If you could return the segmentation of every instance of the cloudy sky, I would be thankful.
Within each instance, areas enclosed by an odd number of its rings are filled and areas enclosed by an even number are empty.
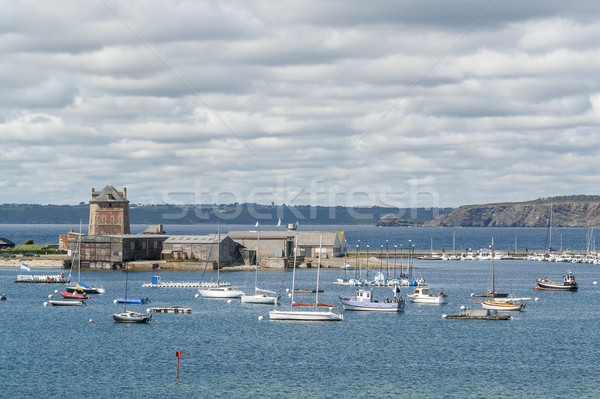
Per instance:
[[[91,188],[126,187],[132,203],[217,203],[246,202],[327,205],[442,206],[524,200],[557,195],[598,193],[600,146],[600,45],[600,3],[589,1],[572,2],[474,1],[148,1],[0,1],[0,128],[1,154],[0,203],[73,204],[90,199]]]

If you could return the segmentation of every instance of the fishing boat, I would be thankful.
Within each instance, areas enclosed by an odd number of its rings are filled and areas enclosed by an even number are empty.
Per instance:
[[[412,303],[435,304],[445,304],[447,296],[441,289],[437,294],[429,294],[429,288],[425,287],[420,288],[416,288],[413,294],[406,295]]]
[[[294,292],[296,265],[298,246],[298,235],[296,235],[295,240],[294,261],[292,277],[291,306],[291,310],[273,310],[269,312],[269,316],[270,320],[305,321],[342,321],[343,317],[342,313],[337,313],[333,311],[337,306],[319,302],[319,277],[321,260],[320,256],[318,261],[316,292],[315,304],[294,302]],[[312,307],[312,310],[295,310],[295,307]],[[325,311],[319,310],[319,306],[329,309]],[[320,240],[320,250],[322,245],[322,234]],[[323,253],[319,250],[319,254]]]
[[[360,289],[356,291],[356,295],[352,297],[344,297],[340,296],[339,298],[343,306],[344,310],[359,311],[397,312],[401,312],[404,311],[405,305],[405,300],[400,295],[400,286],[395,286],[393,290],[394,296],[392,300],[387,299],[384,301],[377,301],[373,299],[373,294],[372,290]]]
[[[259,252],[260,234],[260,230],[257,234],[257,243],[255,265],[254,293],[250,295],[243,294],[241,297],[241,303],[260,304],[270,304],[275,305],[279,304],[279,297],[274,294],[277,294],[273,291],[262,289],[258,287],[258,274]]]
[[[81,300],[86,299],[90,299],[91,297],[90,295],[78,293],[76,292],[67,292],[61,291],[60,294],[63,298],[68,299],[77,299]]]
[[[54,306],[81,306],[85,304],[86,303],[82,300],[50,300],[47,302]]]
[[[578,291],[578,285],[573,274],[571,270],[567,270],[569,271],[563,277],[563,282],[555,281],[551,280],[547,277],[536,279],[537,285],[536,289],[542,290],[557,291]]]
[[[124,308],[123,312],[114,314],[112,315],[114,323],[148,323],[152,318],[152,314],[148,313],[140,313],[131,311],[127,311],[126,307],[127,305],[127,297],[128,275],[128,270],[126,273],[125,293],[124,297],[125,299],[124,304]]]
[[[463,306],[461,306],[459,313],[454,315],[449,315],[443,314],[441,318],[448,319],[478,320],[512,320],[512,316],[506,315],[502,315],[495,311],[487,309],[473,309]]]

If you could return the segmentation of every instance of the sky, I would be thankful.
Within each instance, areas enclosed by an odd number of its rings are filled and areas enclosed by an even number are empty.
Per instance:
[[[129,201],[142,204],[283,203],[290,205],[423,207],[521,201],[557,195],[598,194],[600,145],[600,44],[600,3],[591,1],[374,1],[115,1],[0,1],[0,169],[0,203],[73,204],[90,201],[92,188],[99,190],[109,184],[120,190],[127,187]]]

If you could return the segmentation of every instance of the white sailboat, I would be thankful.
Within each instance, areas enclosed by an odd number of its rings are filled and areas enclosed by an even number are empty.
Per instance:
[[[66,286],[65,288],[67,292],[72,293],[79,292],[85,294],[104,294],[106,290],[102,287],[91,287],[81,281],[80,277],[81,259],[81,239],[82,235],[81,230],[81,221],[80,223],[80,228],[76,251],[77,259],[78,259],[77,264],[78,271],[77,282],[76,286]],[[68,281],[70,281],[71,274],[74,258],[71,264],[71,268],[69,272]]]
[[[255,273],[254,290],[254,294],[250,295],[243,294],[241,297],[241,303],[262,304],[271,304],[275,305],[279,304],[279,299],[275,292],[259,288],[257,284],[258,282],[258,274],[259,252],[260,235],[260,231],[258,231],[257,236],[257,244],[255,264]]]
[[[127,305],[127,297],[128,275],[128,271],[126,271],[125,297],[124,304],[124,310],[120,313],[116,313],[112,315],[115,323],[148,323],[152,318],[152,314],[148,313],[140,313],[131,311],[127,311],[126,307]]]
[[[235,299],[240,298],[244,292],[230,285],[229,283],[225,284],[220,284],[220,233],[218,228],[217,236],[219,241],[217,245],[218,254],[217,255],[217,280],[216,284],[212,285],[203,286],[198,290],[198,294],[205,298],[216,299]]]
[[[321,259],[319,259],[317,270],[317,280],[315,304],[302,303],[294,302],[295,275],[298,246],[298,235],[296,235],[295,241],[294,260],[291,296],[291,304],[292,308],[289,310],[273,310],[269,312],[270,320],[306,321],[342,321],[343,317],[342,313],[337,313],[333,312],[333,308],[337,308],[337,305],[331,305],[319,302],[318,298],[319,292],[319,279]],[[295,310],[294,307],[312,307],[312,310]],[[326,311],[322,311],[318,309],[320,307],[325,307],[329,309]],[[322,244],[322,235],[320,238],[320,249]]]

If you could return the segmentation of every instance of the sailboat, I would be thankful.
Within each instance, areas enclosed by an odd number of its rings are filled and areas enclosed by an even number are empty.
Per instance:
[[[489,299],[480,301],[483,309],[495,310],[508,311],[520,311],[525,307],[525,303],[506,300],[497,301],[493,295]],[[495,281],[494,258],[495,258],[494,251],[494,245],[492,237],[491,253],[492,275],[492,288],[491,292],[495,294]]]
[[[124,304],[124,310],[120,313],[116,313],[112,315],[114,322],[119,323],[148,323],[152,318],[152,314],[140,313],[131,311],[127,311],[126,307],[127,305],[127,297],[128,275],[128,271],[126,271],[125,297]]]
[[[80,233],[78,239],[76,252],[78,261],[77,260],[78,272],[78,283],[74,286],[65,286],[67,293],[74,293],[78,292],[84,294],[104,294],[106,290],[102,287],[91,287],[81,281],[80,277],[81,259],[80,253],[81,249],[81,221],[80,224]],[[70,280],[70,272],[69,276],[68,280]]]
[[[270,320],[308,321],[342,321],[343,317],[342,313],[337,313],[333,312],[333,308],[337,308],[337,305],[331,305],[319,302],[318,298],[319,292],[319,277],[321,260],[320,256],[317,269],[317,280],[315,304],[294,302],[295,277],[298,246],[298,235],[296,235],[295,240],[294,261],[292,279],[291,302],[292,309],[288,310],[273,310],[269,312]],[[312,307],[312,310],[295,310],[294,307]],[[325,307],[329,309],[326,311],[322,311],[318,309],[320,307]],[[322,244],[322,234],[320,240],[320,249]]]
[[[259,251],[260,235],[260,231],[258,231],[257,236],[257,244],[255,264],[255,272],[254,291],[254,295],[249,295],[243,294],[241,297],[241,303],[262,304],[272,304],[276,305],[279,304],[279,300],[278,296],[272,296],[277,293],[267,290],[258,288],[257,282],[258,280],[258,269]],[[280,218],[279,220],[278,227],[280,224]]]
[[[216,284],[212,285],[201,286],[198,290],[198,294],[205,298],[216,299],[235,299],[239,298],[243,295],[243,291],[231,286],[229,283],[225,284],[220,284],[220,229],[218,228],[217,236],[219,241],[217,245],[217,280]]]

